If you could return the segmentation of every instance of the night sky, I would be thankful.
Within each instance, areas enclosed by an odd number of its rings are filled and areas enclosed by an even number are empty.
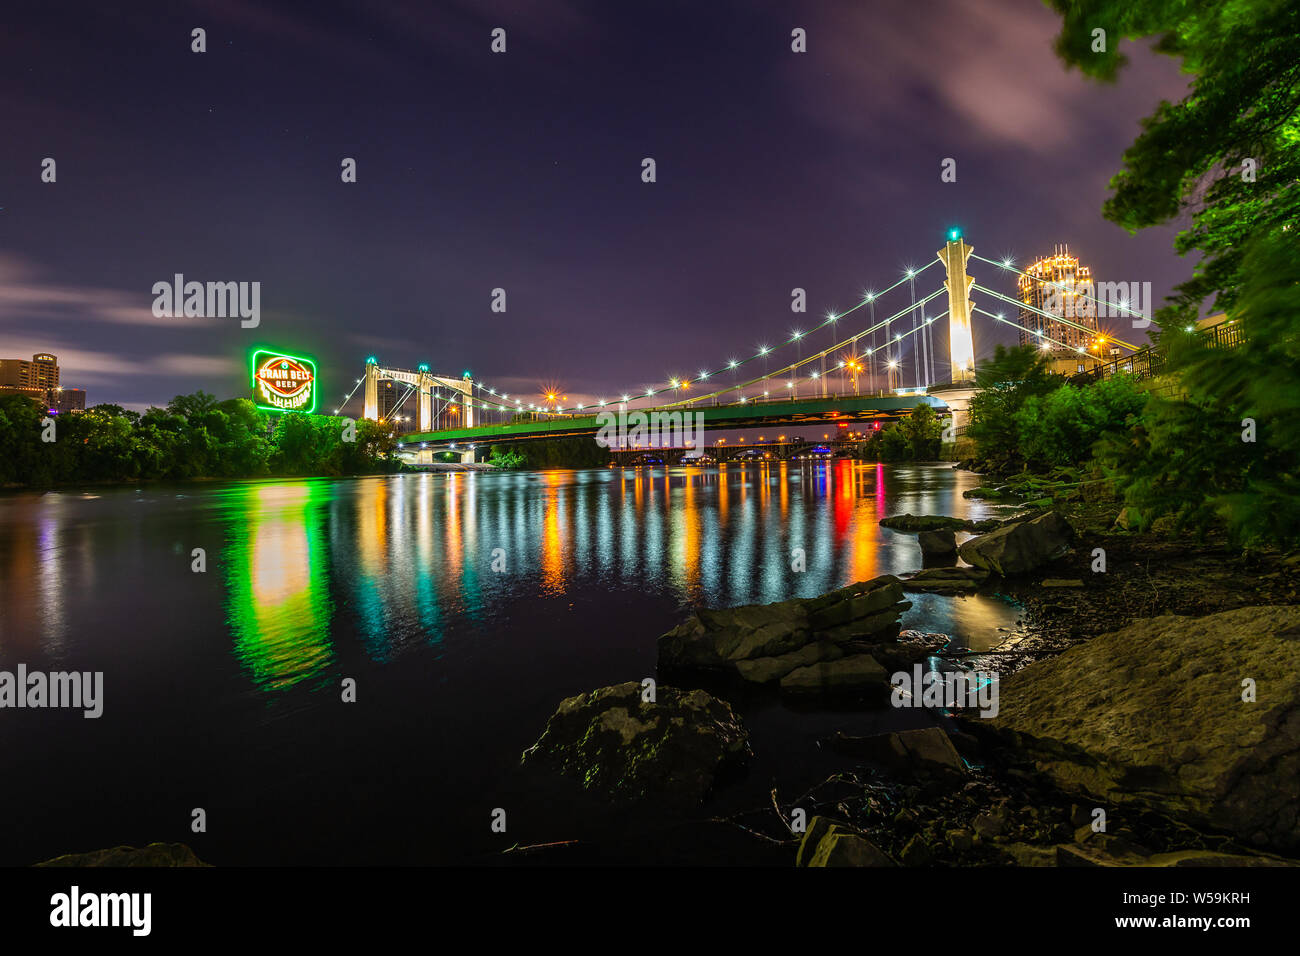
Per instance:
[[[532,397],[553,383],[574,401],[644,387],[754,353],[931,259],[951,225],[960,226],[978,254],[1026,262],[1064,242],[1103,280],[1151,281],[1158,301],[1193,267],[1172,252],[1172,228],[1131,236],[1100,218],[1108,181],[1145,115],[1186,88],[1175,62],[1134,45],[1118,86],[1104,87],[1064,69],[1051,49],[1060,21],[1035,0],[871,0],[867,2],[548,2],[184,3],[45,3],[7,8],[0,50],[0,358],[58,354],[65,385],[86,387],[89,400],[143,408],[200,387],[222,398],[247,394],[247,351],[264,343],[318,357],[326,406],[351,388],[368,354],[392,365],[458,375],[465,368],[496,388]],[[261,281],[261,327],[244,330],[237,319],[155,318],[151,286],[178,273],[196,281]],[[976,320],[977,356],[1013,337]],[[807,288],[809,315],[790,313],[791,288]],[[358,183],[340,182],[342,158],[357,159]],[[192,28],[207,29],[207,53],[190,52]],[[40,182],[42,158],[56,158],[57,183]],[[957,159],[957,183],[939,181],[943,158]],[[793,28],[807,30],[808,53],[790,52]],[[642,158],[656,159],[658,182],[641,182]],[[492,54],[490,32],[507,30],[507,53]],[[489,310],[495,287],[506,289],[508,312]],[[937,265],[917,290],[926,293],[943,278]],[[979,282],[999,279],[989,267],[972,267]]]

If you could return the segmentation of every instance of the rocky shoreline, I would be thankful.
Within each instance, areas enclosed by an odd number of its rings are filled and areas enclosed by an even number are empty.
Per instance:
[[[975,522],[943,516],[891,516],[881,525],[918,534],[925,565],[906,577],[883,576],[810,599],[695,613],[659,639],[658,680],[604,689],[564,701],[524,763],[542,763],[625,809],[624,824],[654,819],[641,838],[672,828],[728,827],[763,850],[747,861],[808,865],[1228,866],[1300,865],[1300,677],[1290,665],[1300,632],[1300,555],[1234,552],[1221,542],[1127,533],[1118,513],[1080,505],[1026,510],[1006,519]],[[901,705],[891,675],[924,670],[997,677],[1001,704],[977,716],[975,696],[926,708],[933,726],[859,736],[837,731],[820,739],[819,749],[836,760],[836,772],[797,797],[782,799],[774,786],[767,804],[718,816],[709,814],[751,751],[744,716],[746,704],[767,697],[838,709],[847,716]],[[950,652],[946,637],[907,629],[908,591],[997,594],[1021,606],[1023,630],[986,652]],[[698,862],[729,863],[703,852]]]

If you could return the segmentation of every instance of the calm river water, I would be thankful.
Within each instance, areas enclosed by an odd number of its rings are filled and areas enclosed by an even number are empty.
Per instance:
[[[408,475],[358,480],[293,480],[0,495],[0,669],[103,671],[103,716],[86,720],[79,711],[0,709],[0,818],[6,823],[0,865],[22,865],[63,853],[159,840],[185,842],[216,865],[486,862],[511,842],[551,839],[545,798],[515,770],[520,752],[536,739],[561,698],[603,685],[655,675],[656,638],[695,606],[723,606],[809,596],[858,580],[920,567],[916,537],[880,528],[879,518],[901,512],[987,517],[999,508],[961,497],[978,479],[945,465],[883,466],[842,462],[689,468]],[[753,784],[761,792],[827,729],[878,727],[896,718],[790,712],[775,702],[745,712],[758,758]],[[1016,610],[997,599],[916,596],[903,626],[944,632],[981,650],[1006,636]],[[510,838],[490,832],[490,813],[499,806],[512,813]],[[356,703],[342,702],[341,686],[348,677],[356,682]],[[207,832],[191,832],[193,809],[206,811]],[[806,553],[806,571],[790,570],[795,548]],[[201,547],[207,570],[192,570]]]

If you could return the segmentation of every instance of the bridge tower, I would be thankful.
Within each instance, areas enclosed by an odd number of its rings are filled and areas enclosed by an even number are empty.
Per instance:
[[[378,420],[378,365],[376,360],[373,356],[368,358],[365,365],[364,384],[363,418],[372,421]]]
[[[951,372],[952,384],[974,381],[974,353],[971,326],[971,314],[972,302],[968,295],[975,280],[964,271],[974,248],[966,243],[958,230],[954,229],[948,233],[948,243],[936,254],[947,270],[946,287],[948,291],[949,308],[948,313]]]
[[[373,356],[365,364],[363,418],[374,421],[379,418],[378,397],[378,383],[381,379],[397,381],[410,386],[415,390],[418,428],[422,433],[433,430],[433,415],[432,396],[435,389],[445,389],[452,393],[460,393],[459,398],[448,397],[448,401],[455,401],[462,416],[460,423],[461,427],[474,427],[476,418],[473,401],[474,381],[468,371],[459,378],[431,374],[428,364],[421,364],[416,371],[381,367]]]

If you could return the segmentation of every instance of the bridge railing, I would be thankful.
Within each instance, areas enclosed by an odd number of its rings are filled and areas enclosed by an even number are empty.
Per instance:
[[[1163,372],[1166,364],[1167,350],[1160,346],[1154,345],[1071,377],[1070,381],[1075,384],[1088,384],[1119,374],[1130,374],[1140,380],[1156,377]],[[1236,348],[1243,340],[1241,326],[1233,320],[1225,320],[1199,331],[1211,348]]]

